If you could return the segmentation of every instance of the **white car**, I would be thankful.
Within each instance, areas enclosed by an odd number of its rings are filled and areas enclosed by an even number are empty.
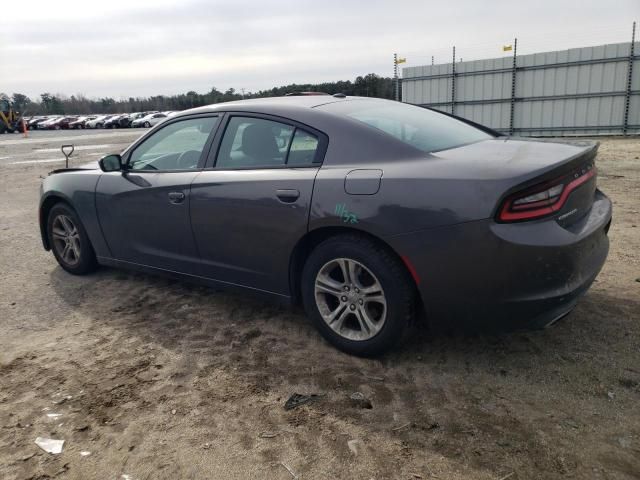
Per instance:
[[[137,119],[132,122],[132,127],[144,127],[148,128],[157,124],[167,118],[167,115],[163,113],[153,113],[141,118]]]
[[[101,115],[85,123],[85,128],[95,129],[96,128],[100,128],[103,124],[104,126],[104,122],[109,116],[105,115]]]
[[[59,120],[62,116],[52,116],[54,117],[50,117],[46,120],[38,124],[38,129],[48,129],[50,125],[54,123]]]

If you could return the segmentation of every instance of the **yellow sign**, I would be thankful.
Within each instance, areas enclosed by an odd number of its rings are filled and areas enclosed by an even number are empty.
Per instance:
[[[398,64],[405,63],[407,62],[406,58],[398,58],[396,63]]]
[[[512,51],[513,48],[512,45],[506,45],[502,47],[503,51],[503,52]]]

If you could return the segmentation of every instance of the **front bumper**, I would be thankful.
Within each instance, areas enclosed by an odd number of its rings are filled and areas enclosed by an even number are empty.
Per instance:
[[[490,219],[396,236],[390,239],[391,245],[413,265],[420,280],[418,287],[430,322],[436,327],[482,330],[509,330],[544,327],[568,313],[592,284],[605,262],[609,247],[607,233],[611,221],[612,209],[610,199],[596,190],[595,202],[585,216],[569,227],[561,227],[554,218],[513,224],[499,224]]]

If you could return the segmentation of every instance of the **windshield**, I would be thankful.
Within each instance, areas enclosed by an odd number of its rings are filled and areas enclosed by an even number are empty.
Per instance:
[[[396,138],[401,141],[425,152],[433,152],[493,138],[493,136],[479,129],[461,121],[443,114],[417,106],[396,102],[365,101],[355,100],[331,103],[319,106],[318,108],[349,117],[382,131]]]

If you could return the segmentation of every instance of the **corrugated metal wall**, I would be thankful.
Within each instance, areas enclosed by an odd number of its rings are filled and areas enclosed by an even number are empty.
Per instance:
[[[428,106],[461,116],[503,132],[512,132],[517,135],[591,135],[623,133],[625,105],[629,101],[627,130],[628,134],[640,134],[640,44],[635,44],[630,88],[628,93],[630,54],[631,43],[616,44],[526,55],[516,56],[515,87],[512,93],[514,75],[513,57],[508,57],[455,63],[455,76],[452,63],[402,68],[402,100],[409,103]]]

